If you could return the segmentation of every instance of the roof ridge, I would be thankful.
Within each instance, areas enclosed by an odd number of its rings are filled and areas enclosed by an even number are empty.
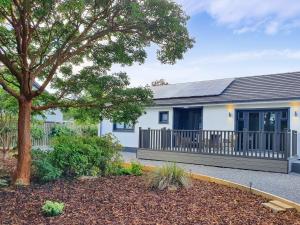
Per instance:
[[[265,76],[274,76],[278,75],[299,74],[300,76],[300,71],[294,71],[296,72],[292,72],[276,73],[267,74],[253,75],[241,76],[233,77],[219,78],[215,79],[203,80],[194,81],[184,82],[172,83],[167,85],[157,86],[151,86],[151,88],[156,88],[173,85],[177,85],[193,83],[202,82],[216,81],[225,80],[232,80],[232,82],[237,79],[246,78],[264,77]]]

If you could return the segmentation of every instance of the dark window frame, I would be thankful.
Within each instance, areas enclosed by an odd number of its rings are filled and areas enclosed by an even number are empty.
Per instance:
[[[158,120],[159,124],[169,124],[169,111],[159,111],[158,116]],[[162,116],[161,115],[163,114],[167,114],[167,120],[165,121],[160,120],[162,119]]]
[[[243,120],[245,124],[243,125],[249,127],[249,121],[246,121],[246,117],[245,119],[243,115],[243,119],[239,119],[238,114],[238,113],[242,112],[250,114],[248,113],[252,112],[258,112],[262,114],[266,112],[279,112],[286,111],[286,118],[281,118],[281,116],[275,118],[278,119],[277,123],[281,123],[282,120],[287,121],[287,130],[291,129],[290,128],[291,121],[290,120],[290,108],[286,107],[280,107],[278,108],[251,108],[239,109],[235,109],[235,123],[234,127],[236,132],[238,129],[238,121],[242,121]],[[264,126],[263,125],[263,122],[261,117],[260,119],[260,126]],[[259,129],[263,131],[262,127]],[[278,127],[274,128],[277,129],[278,129]]]
[[[126,123],[125,125],[125,123],[118,123],[114,122],[113,125],[113,132],[134,132],[135,130],[135,126],[133,123],[132,128],[125,128]],[[119,128],[118,129],[117,124],[122,124],[124,127],[124,128]]]

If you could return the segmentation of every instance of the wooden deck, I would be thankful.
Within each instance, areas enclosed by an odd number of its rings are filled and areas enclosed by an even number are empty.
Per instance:
[[[224,131],[192,130],[154,130],[148,129],[144,130],[140,129],[139,138],[139,148],[137,152],[137,157],[143,159],[147,159],[169,161],[189,163],[245,169],[266,171],[288,173],[288,158],[293,155],[297,146],[297,134],[295,131],[275,132]]]

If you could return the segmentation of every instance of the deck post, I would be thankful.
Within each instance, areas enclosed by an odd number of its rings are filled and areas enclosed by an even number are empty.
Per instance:
[[[138,148],[142,148],[142,129],[143,128],[139,127],[139,137]]]

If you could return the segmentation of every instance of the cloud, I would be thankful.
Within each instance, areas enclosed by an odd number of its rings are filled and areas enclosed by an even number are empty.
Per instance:
[[[178,3],[181,4],[188,14],[192,15],[205,12],[215,19],[218,24],[227,26],[235,31],[235,33],[241,33],[258,31],[262,30],[267,34],[275,34],[281,31],[289,31],[292,29],[300,26],[299,22],[300,16],[300,0],[174,0]]]
[[[225,54],[215,55],[197,58],[195,61],[189,62],[195,65],[196,64],[207,64],[228,63],[237,63],[245,61],[262,60],[266,60],[264,61],[271,60],[299,60],[300,63],[300,50],[283,49],[283,50],[270,49],[266,49],[264,50],[248,51],[236,52]]]
[[[266,50],[247,51],[233,52],[225,54],[220,54],[193,58],[189,60],[181,61],[174,65],[163,65],[158,62],[149,61],[142,65],[141,66],[137,65],[123,67],[116,65],[112,67],[112,72],[117,72],[122,71],[127,72],[131,80],[132,86],[137,86],[149,84],[153,81],[162,78],[166,79],[169,83],[173,83],[193,81],[215,79],[227,77],[232,77],[276,73],[285,72],[300,71],[300,49],[290,50],[292,49],[264,49]]]

